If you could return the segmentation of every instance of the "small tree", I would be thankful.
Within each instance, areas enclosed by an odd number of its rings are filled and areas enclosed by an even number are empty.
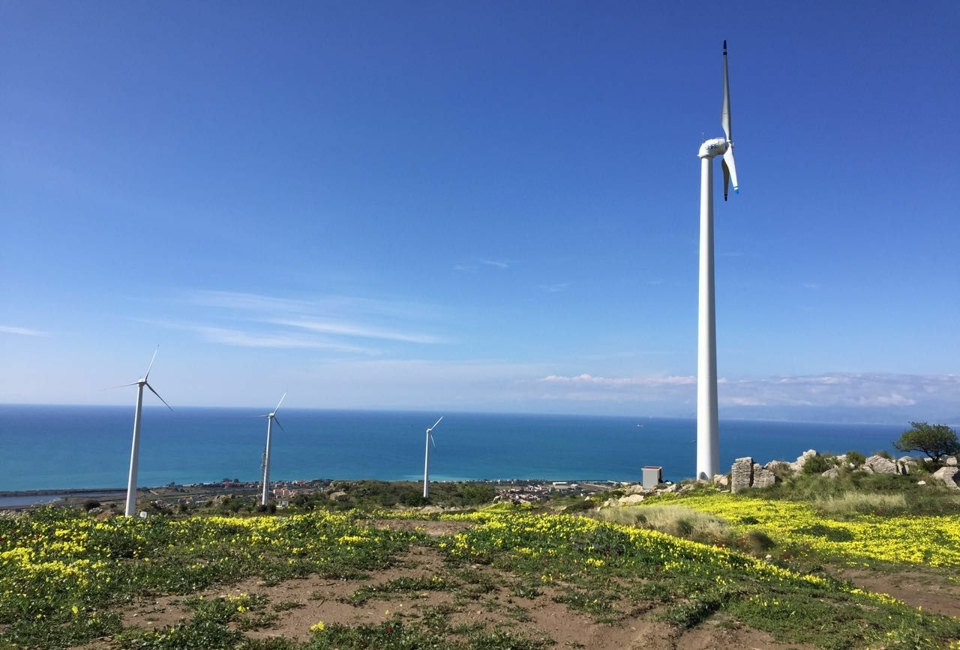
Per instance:
[[[899,439],[893,443],[898,450],[905,451],[921,451],[931,458],[935,462],[939,463],[943,457],[960,453],[960,441],[955,431],[943,424],[931,425],[925,422],[910,422],[912,428],[904,432]]]

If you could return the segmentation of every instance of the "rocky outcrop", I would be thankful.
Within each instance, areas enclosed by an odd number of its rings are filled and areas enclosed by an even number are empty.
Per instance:
[[[793,470],[798,472],[801,471],[809,458],[814,457],[818,455],[817,450],[809,449],[799,456],[794,463],[790,464],[790,465]]]
[[[948,466],[953,467],[957,467],[958,465],[958,460],[956,456],[950,456],[945,459],[945,465]]]
[[[744,457],[736,459],[731,468],[731,492],[736,493],[752,487],[753,481],[753,467],[754,465],[752,457]]]
[[[933,477],[942,481],[950,488],[960,490],[960,483],[958,483],[958,479],[960,479],[960,469],[956,466],[946,466],[933,473]]]
[[[869,473],[886,474],[899,474],[897,463],[889,459],[879,455],[872,455],[866,459],[863,469]]]
[[[896,460],[898,473],[902,475],[909,475],[915,473],[919,465],[918,459],[908,456],[904,456]]]
[[[821,474],[822,477],[827,478],[837,478],[840,474],[839,468],[835,467],[832,467]]]

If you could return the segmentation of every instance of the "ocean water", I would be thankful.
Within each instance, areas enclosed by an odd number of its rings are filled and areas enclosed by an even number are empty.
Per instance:
[[[665,480],[677,480],[695,475],[695,419],[447,413],[435,431],[436,447],[431,449],[431,480],[534,478],[552,480],[640,480],[642,465],[662,465]],[[126,486],[132,431],[133,407],[0,405],[0,491],[28,490],[121,488]],[[423,477],[424,432],[440,413],[284,409],[278,414],[283,430],[274,426],[270,477],[275,480],[326,478],[348,479],[417,480]],[[258,409],[216,408],[181,408],[174,411],[144,406],[139,471],[139,486],[220,481],[225,478],[258,481],[266,431],[266,418],[257,418]],[[760,462],[776,459],[792,460],[809,448],[835,453],[856,450],[866,454],[890,447],[904,427],[893,425],[842,425],[720,420],[720,466],[727,470],[735,458],[750,455]]]

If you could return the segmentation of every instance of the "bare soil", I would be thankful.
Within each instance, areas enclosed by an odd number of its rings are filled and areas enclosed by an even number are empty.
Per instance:
[[[510,587],[516,582],[513,576],[488,566],[470,565],[458,576],[431,547],[414,546],[394,567],[363,579],[333,580],[315,576],[268,585],[254,579],[201,593],[207,598],[245,593],[268,596],[267,611],[277,615],[271,626],[247,633],[254,638],[283,637],[304,641],[310,637],[310,627],[319,621],[351,625],[380,623],[397,616],[413,622],[432,612],[446,611],[449,626],[479,625],[489,630],[508,628],[531,638],[550,638],[557,648],[672,650],[727,648],[776,650],[812,648],[808,645],[779,643],[766,633],[744,625],[721,613],[691,630],[680,630],[658,619],[656,606],[634,608],[624,601],[619,609],[626,614],[615,623],[604,623],[553,600],[561,588],[548,585],[535,598],[518,597]],[[836,569],[837,575],[864,589],[888,594],[926,610],[960,617],[960,586],[955,579],[928,569],[908,572],[886,572]],[[124,614],[124,625],[156,629],[190,619],[191,613],[183,604],[183,596],[166,596],[135,604]],[[428,578],[439,574],[460,586],[448,589],[415,593],[390,593],[386,599],[372,598],[357,606],[348,600],[361,587],[384,584],[399,577]],[[430,535],[450,535],[470,526],[467,522],[385,521],[376,525],[394,528],[416,528]],[[88,650],[111,648],[110,642],[85,645]],[[462,578],[464,571],[474,578],[472,582]]]

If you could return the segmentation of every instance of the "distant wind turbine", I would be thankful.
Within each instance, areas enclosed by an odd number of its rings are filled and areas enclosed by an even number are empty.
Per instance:
[[[724,200],[727,201],[729,185],[732,179],[734,192],[739,193],[739,188],[733,153],[727,54],[727,43],[723,42],[723,81],[722,126],[726,137],[706,140],[700,147],[698,156],[701,160],[700,227],[699,288],[697,439],[697,479],[711,479],[719,470],[716,342],[713,207],[713,174],[712,161],[714,157],[721,156],[724,181]]]
[[[432,432],[444,417],[442,415],[432,426],[426,429],[425,458],[425,462],[423,486],[423,499],[429,498],[429,462],[430,448],[431,442],[435,447],[435,442],[433,438]]]
[[[143,398],[143,390],[145,386],[159,398],[171,411],[173,410],[148,382],[148,378],[159,349],[158,345],[144,376],[136,382],[125,386],[138,386],[138,390],[133,430],[133,436],[128,481],[125,509],[125,515],[129,517],[134,515],[136,511],[136,496],[138,472],[138,461],[141,426],[141,414]]]
[[[283,427],[275,416],[285,398],[286,393],[284,393],[273,412],[261,416],[268,419],[266,443],[263,459],[262,490],[261,501],[261,505],[266,505],[268,500],[269,486],[270,460],[271,446],[272,424],[275,422],[283,431]]]

